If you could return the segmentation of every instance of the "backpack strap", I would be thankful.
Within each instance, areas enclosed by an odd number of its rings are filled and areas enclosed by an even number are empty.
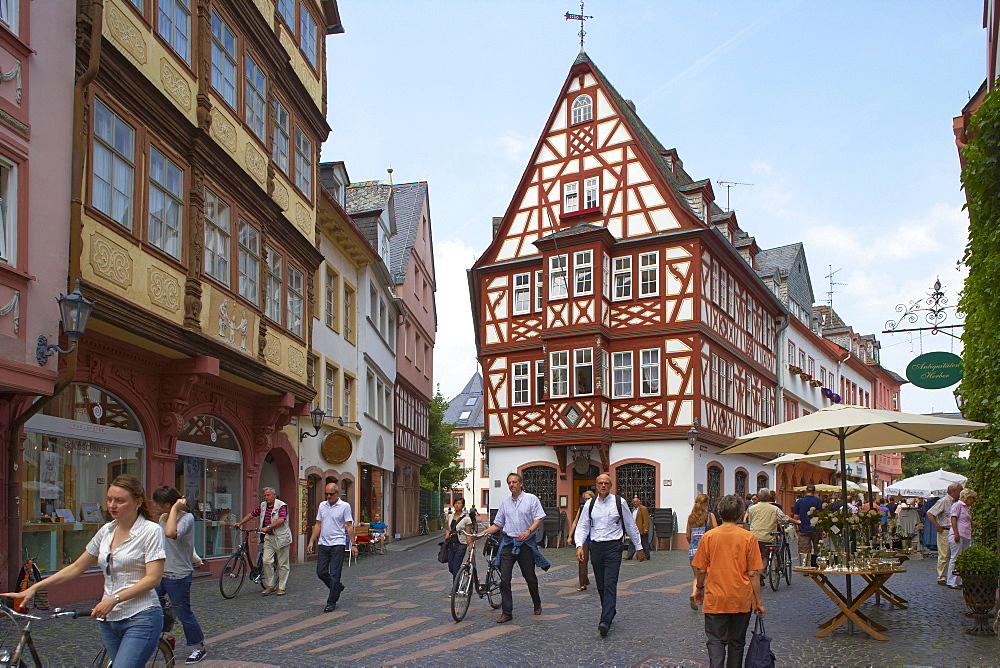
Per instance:
[[[625,528],[623,511],[622,506],[622,500],[620,496],[614,494],[623,532],[623,538],[627,535]],[[596,496],[590,500],[588,507],[588,515],[592,528],[593,524],[592,513],[595,504],[598,497]]]

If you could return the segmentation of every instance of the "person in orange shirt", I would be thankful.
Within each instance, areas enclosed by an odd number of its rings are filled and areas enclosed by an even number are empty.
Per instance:
[[[696,604],[703,605],[710,668],[738,668],[742,666],[746,632],[752,611],[763,616],[766,612],[762,599],[759,574],[763,566],[756,539],[753,534],[737,525],[746,510],[743,500],[734,494],[719,499],[716,508],[723,522],[721,526],[702,537],[692,563],[696,571]]]

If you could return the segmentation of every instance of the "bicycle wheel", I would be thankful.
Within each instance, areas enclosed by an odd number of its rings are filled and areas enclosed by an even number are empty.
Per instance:
[[[106,649],[102,649],[95,658],[91,665],[94,668],[108,668],[111,664],[110,659],[108,659]]]
[[[231,599],[237,595],[243,584],[246,574],[246,563],[241,552],[237,552],[228,559],[220,575],[220,590],[224,598]]]
[[[781,574],[779,568],[779,558],[777,550],[771,552],[766,566],[767,572],[767,578],[772,591],[776,591],[780,583]]]
[[[170,644],[165,638],[161,637],[155,652],[150,660],[146,663],[147,668],[173,668],[175,660],[173,649]]]
[[[790,546],[786,543],[782,547],[783,565],[783,574],[787,585],[791,585],[792,561]]]
[[[498,566],[491,564],[486,577],[485,585],[487,598],[492,609],[499,609],[501,606],[500,583],[500,570]]]
[[[455,576],[453,583],[451,594],[451,613],[456,622],[462,621],[467,612],[471,598],[474,578],[471,565],[467,564],[463,564],[462,568]]]

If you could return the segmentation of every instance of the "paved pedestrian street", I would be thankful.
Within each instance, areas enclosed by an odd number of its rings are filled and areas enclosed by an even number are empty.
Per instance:
[[[690,571],[685,551],[656,552],[649,562],[625,561],[622,565],[617,618],[607,638],[598,636],[599,606],[595,589],[578,594],[574,550],[563,548],[544,551],[554,566],[540,575],[543,615],[534,617],[524,582],[515,575],[514,621],[504,625],[494,623],[500,613],[474,595],[466,620],[456,625],[449,612],[450,579],[445,565],[436,562],[437,538],[408,550],[367,556],[343,571],[346,588],[335,613],[322,613],[326,591],[315,575],[314,564],[293,565],[287,595],[262,597],[258,586],[248,582],[235,600],[222,599],[217,579],[201,578],[193,587],[193,605],[209,639],[206,666],[456,665],[569,665],[706,666],[702,613],[689,609]],[[834,606],[808,578],[793,573],[792,586],[766,592],[767,628],[779,666],[955,666],[1000,664],[1000,639],[970,637],[962,631],[971,624],[960,592],[935,585],[934,559],[909,561],[909,572],[892,577],[888,586],[911,602],[907,610],[869,603],[863,607],[865,614],[888,628],[889,642],[876,641],[857,629],[850,635],[845,625],[826,638],[814,638],[818,622],[833,616]],[[86,620],[36,626],[36,640],[47,665],[89,665],[100,645],[96,626]],[[174,630],[181,662],[186,655],[179,623]]]

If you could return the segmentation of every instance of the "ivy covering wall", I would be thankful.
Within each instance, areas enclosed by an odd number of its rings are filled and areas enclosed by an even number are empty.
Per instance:
[[[970,221],[969,239],[963,260],[969,271],[959,306],[966,317],[963,358],[964,378],[958,391],[968,400],[964,410],[966,418],[990,424],[976,436],[990,442],[973,445],[971,451],[969,485],[979,493],[973,508],[973,516],[980,521],[974,532],[974,542],[997,550],[998,512],[1000,508],[1000,372],[1000,88],[993,88],[971,120],[972,136],[964,152],[966,163],[962,175]]]

